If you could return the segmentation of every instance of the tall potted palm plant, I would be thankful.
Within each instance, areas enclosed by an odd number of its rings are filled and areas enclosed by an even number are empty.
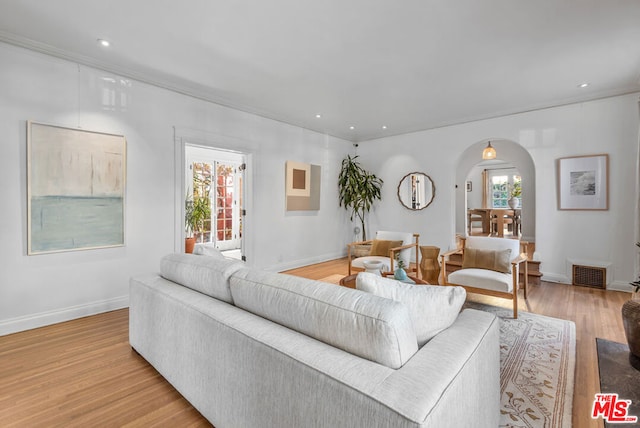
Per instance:
[[[351,212],[350,218],[353,222],[354,216],[360,220],[362,226],[363,240],[366,240],[365,214],[369,212],[374,201],[381,199],[381,189],[383,181],[374,174],[370,173],[363,168],[357,160],[358,156],[352,156],[348,155],[343,159],[338,181],[339,189],[339,205]]]
[[[186,231],[185,252],[190,253],[192,252],[196,241],[197,235],[204,236],[205,221],[211,217],[211,208],[209,196],[207,195],[199,197],[194,197],[188,196],[185,202],[185,227]]]

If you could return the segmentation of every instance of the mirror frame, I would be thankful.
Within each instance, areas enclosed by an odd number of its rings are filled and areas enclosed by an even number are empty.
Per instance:
[[[415,171],[409,173],[402,177],[402,178],[399,182],[397,189],[397,193],[398,199],[403,206],[408,209],[412,211],[419,211],[424,209],[428,207],[432,203],[434,199],[436,194],[436,190],[434,182],[430,176],[423,172]],[[414,208],[407,206],[403,200],[401,199],[400,192],[403,181],[410,176],[416,174],[420,174],[424,176],[428,179],[431,184],[432,193],[431,194],[431,199],[423,206],[419,208]]]

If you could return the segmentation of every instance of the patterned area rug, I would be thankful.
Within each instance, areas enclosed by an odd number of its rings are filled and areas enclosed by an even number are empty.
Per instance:
[[[526,312],[519,312],[518,319],[513,319],[511,310],[469,301],[463,306],[493,313],[500,318],[501,386],[501,427],[563,428],[571,427],[575,366],[575,355],[576,341],[575,326],[573,322],[547,317]]]

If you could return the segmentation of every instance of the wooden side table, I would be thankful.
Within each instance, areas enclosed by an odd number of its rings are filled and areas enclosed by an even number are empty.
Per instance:
[[[436,246],[420,246],[421,255],[420,268],[422,274],[422,278],[430,284],[438,284],[441,269],[438,261],[438,257],[440,250],[440,248]]]

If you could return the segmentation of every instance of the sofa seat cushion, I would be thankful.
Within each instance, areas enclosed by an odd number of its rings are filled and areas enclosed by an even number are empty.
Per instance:
[[[417,352],[417,340],[407,307],[397,302],[352,289],[335,285],[293,276],[254,270],[244,268],[234,273],[230,280],[232,296],[236,306],[267,319],[355,355],[395,369],[399,368]]]
[[[369,293],[403,303],[408,309],[417,337],[419,347],[421,347],[437,334],[454,323],[466,298],[466,291],[461,287],[445,287],[433,285],[414,285],[368,273],[362,272],[356,277],[356,288]]]
[[[232,273],[242,268],[245,264],[240,261],[214,257],[207,257],[190,254],[182,254],[176,253],[165,256],[161,259],[160,266],[160,274],[164,278],[222,301],[233,304],[233,300],[230,289],[229,280]]]
[[[461,269],[451,273],[448,276],[448,282],[452,284],[467,286],[503,292],[512,292],[513,287],[512,274],[510,273],[502,273],[491,270],[472,268],[467,269]]]
[[[391,248],[401,247],[404,243],[400,240],[393,241],[389,240],[381,240],[375,239],[372,243],[371,250],[369,255],[374,256],[383,256],[388,257]]]

